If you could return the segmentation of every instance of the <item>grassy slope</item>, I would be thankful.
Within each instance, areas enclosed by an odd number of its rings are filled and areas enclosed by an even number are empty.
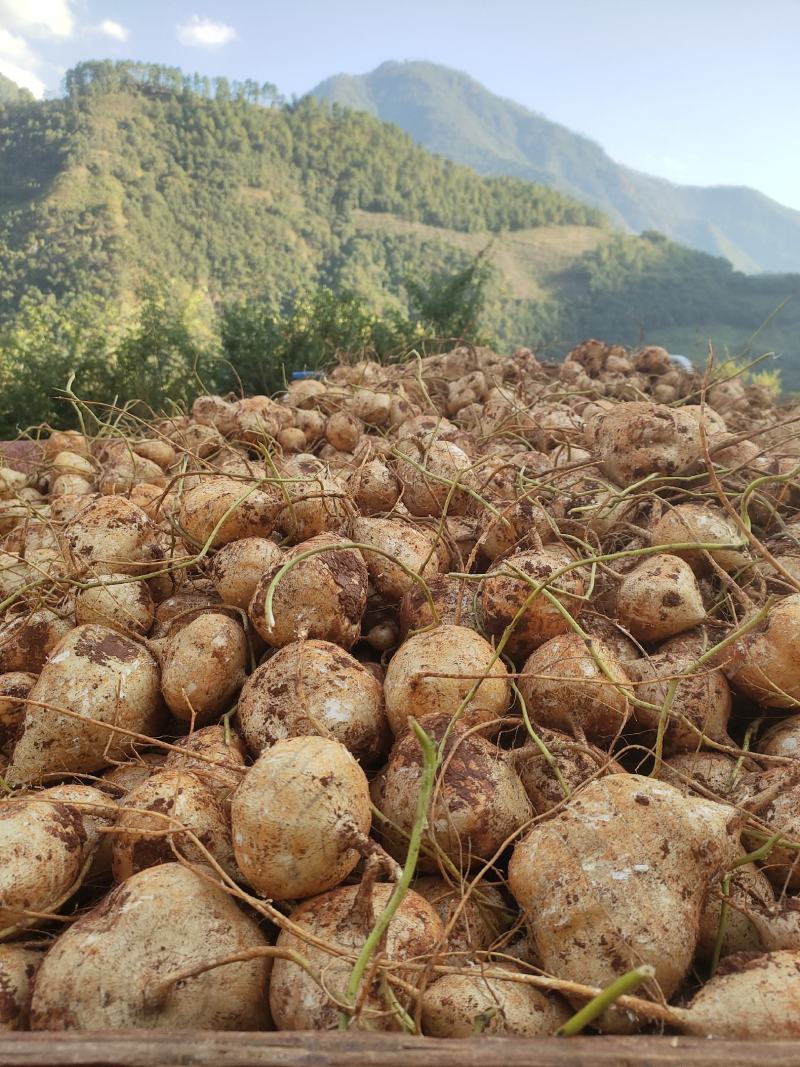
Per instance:
[[[355,212],[354,223],[360,232],[410,236],[432,242],[441,242],[474,256],[489,245],[491,259],[499,273],[498,283],[510,298],[525,303],[555,302],[564,308],[572,301],[586,300],[586,287],[581,268],[582,255],[613,243],[616,235],[606,230],[576,226],[531,228],[497,236],[486,232],[465,234],[410,222],[392,215]],[[644,342],[663,344],[702,363],[710,343],[718,355],[738,354],[750,349],[752,355],[775,351],[787,387],[800,389],[800,276],[795,275],[769,279],[740,279],[740,284],[750,287],[758,285],[764,290],[755,309],[735,323],[710,309],[689,321],[649,326],[646,319],[613,333],[613,340],[632,345]],[[551,350],[559,354],[579,336],[557,338]],[[788,296],[790,302],[753,338],[768,318]],[[503,337],[509,344],[531,340],[514,334]],[[591,329],[591,311],[585,324],[586,333],[603,332]]]

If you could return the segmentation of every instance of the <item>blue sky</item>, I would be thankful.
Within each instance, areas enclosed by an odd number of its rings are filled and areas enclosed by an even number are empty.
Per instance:
[[[0,0],[0,70],[38,92],[57,91],[64,70],[83,58],[129,58],[166,63],[207,74],[275,82],[285,95],[302,94],[331,73],[364,73],[387,59],[427,59],[463,69],[492,89],[598,140],[616,160],[675,181],[700,184],[746,184],[800,210],[800,0],[481,0],[325,0],[189,0]]]

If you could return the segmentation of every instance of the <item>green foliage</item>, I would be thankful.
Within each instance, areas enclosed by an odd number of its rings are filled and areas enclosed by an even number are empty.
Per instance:
[[[432,351],[446,338],[491,339],[500,347],[527,344],[557,356],[590,334],[626,344],[657,342],[701,360],[709,337],[719,352],[747,359],[769,348],[779,353],[786,387],[800,389],[800,298],[771,314],[789,297],[800,297],[800,276],[745,277],[724,260],[692,252],[653,232],[635,238],[610,233],[599,214],[554,191],[511,178],[487,179],[419,149],[398,129],[361,114],[304,101],[285,106],[271,87],[206,79],[153,64],[83,64],[67,75],[65,98],[0,107],[0,433],[42,420],[61,425],[71,417],[69,406],[56,398],[74,369],[78,395],[105,404],[133,401],[157,410],[188,403],[200,388],[272,393],[295,368],[318,368],[343,351],[395,358],[413,349]]]
[[[215,298],[236,299],[267,291],[275,301],[322,281],[344,289],[336,273],[346,268],[342,250],[354,235],[354,212],[391,213],[407,220],[461,232],[492,232],[565,223],[596,226],[602,222],[600,214],[551,190],[511,178],[483,179],[470,170],[429,155],[399,130],[357,113],[330,109],[307,99],[291,106],[263,106],[251,101],[277,100],[273,89],[185,76],[175,69],[135,63],[83,63],[65,76],[66,97],[29,106],[0,108],[0,316],[11,314],[27,292],[61,296],[85,292],[123,300],[152,278],[179,279]],[[383,277],[369,280],[373,298],[384,289]]]
[[[0,331],[0,432],[4,438],[14,437],[19,429],[45,422],[55,426],[71,425],[73,416],[70,406],[61,397],[68,380],[74,376],[75,390],[82,395],[111,400],[108,367],[109,338],[113,335],[113,313],[93,297],[80,297],[61,305],[52,299],[45,301],[25,300],[13,324]]]
[[[113,306],[94,299],[26,301],[14,324],[0,333],[0,387],[7,402],[0,412],[0,437],[12,437],[27,426],[44,422],[57,427],[74,425],[75,410],[64,398],[65,386],[74,378],[73,393],[88,403],[100,420],[119,406],[140,415],[188,409],[194,397],[203,392],[272,394],[282,389],[294,369],[319,369],[341,354],[388,359],[405,355],[412,348],[435,351],[441,343],[435,333],[445,323],[459,323],[464,339],[477,340],[478,320],[473,333],[470,324],[482,300],[488,274],[481,260],[448,279],[438,272],[430,281],[423,318],[396,311],[380,314],[363,298],[352,292],[336,293],[325,287],[304,291],[275,309],[266,297],[225,304],[213,315],[207,301],[196,295],[182,298],[175,286],[160,287],[152,283],[141,293],[137,310],[120,321]]]
[[[654,229],[694,249],[725,257],[742,271],[800,271],[800,214],[747,187],[685,187],[631,169],[612,160],[600,145],[512,101],[495,95],[465,73],[428,62],[387,62],[368,74],[357,76],[339,75],[326,80],[311,92],[315,98],[368,113],[407,131],[420,145],[485,174],[512,176],[538,182],[599,208],[614,225],[632,232]]]
[[[352,292],[337,294],[327,288],[320,288],[286,302],[281,311],[273,311],[265,299],[234,303],[223,308],[220,318],[220,337],[229,369],[218,376],[219,387],[247,393],[268,394],[281,390],[294,369],[316,370],[332,362],[338,353],[367,354],[384,358],[399,354],[426,337],[423,323],[414,322],[396,312],[383,316],[368,306],[365,300]]]
[[[619,235],[581,258],[576,267],[581,293],[565,310],[562,327],[569,335],[609,337],[627,344],[668,343],[674,352],[691,348],[689,354],[702,361],[707,341],[713,342],[721,357],[727,354],[744,360],[772,350],[780,360],[781,375],[786,389],[800,390],[800,275],[767,275],[751,278],[734,271],[726,260],[693,252],[658,235],[647,234],[638,239]]]
[[[0,73],[0,103],[32,102],[34,99],[33,95],[26,89],[22,88],[10,79]]]
[[[136,312],[121,320],[118,308],[91,297],[47,301],[26,300],[13,324],[0,331],[0,437],[14,437],[19,430],[44,422],[56,427],[74,426],[75,411],[64,395],[69,380],[74,394],[92,404],[99,419],[105,417],[112,406],[125,404],[136,413],[171,411],[187,404],[209,384],[213,385],[219,366],[215,323],[204,321],[196,298],[180,301],[171,290],[160,291],[152,286],[143,296]]]
[[[172,294],[150,286],[144,293],[137,315],[114,348],[109,361],[112,367],[110,376],[115,395],[124,403],[132,403],[134,409],[157,412],[169,409],[186,409],[197,394],[214,382],[217,365],[217,348],[214,337],[203,329],[198,299],[183,302],[176,300]]]
[[[432,331],[434,336],[453,341],[472,339],[483,342],[480,331],[487,304],[487,286],[496,274],[487,258],[489,251],[488,246],[471,263],[455,273],[439,271],[428,278],[425,283],[412,279],[407,281],[411,307],[418,320]]]

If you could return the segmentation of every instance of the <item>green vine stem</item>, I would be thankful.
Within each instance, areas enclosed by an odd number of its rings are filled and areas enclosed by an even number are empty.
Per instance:
[[[714,944],[709,976],[713,978],[716,974],[728,925],[730,907],[729,902],[731,879],[732,875],[728,873],[722,878],[721,891],[722,896],[719,921]]]
[[[413,717],[407,721],[422,750],[423,763],[414,821],[401,877],[396,884],[391,896],[364,943],[350,976],[345,994],[348,1004],[354,1004],[366,969],[389,925],[405,897],[415,873],[424,831],[427,824],[427,813],[439,760],[438,748]],[[350,1019],[349,1012],[342,1011],[339,1017],[339,1030],[347,1029]]]
[[[594,997],[556,1031],[556,1036],[569,1037],[577,1035],[616,1002],[622,996],[635,990],[645,981],[655,976],[655,968],[649,965],[644,965],[633,969],[618,978]]]

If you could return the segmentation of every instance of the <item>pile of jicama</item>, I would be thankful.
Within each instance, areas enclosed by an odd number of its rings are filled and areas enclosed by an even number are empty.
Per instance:
[[[800,412],[711,365],[701,373],[677,369],[661,347],[631,352],[589,340],[559,365],[542,364],[525,348],[508,357],[471,347],[391,365],[341,360],[326,377],[294,380],[278,398],[200,396],[189,414],[144,418],[135,406],[103,415],[74,399],[81,431],[38,431],[20,463],[0,467],[0,1029],[379,1029],[440,1037],[660,1032],[743,1038],[800,1036],[800,550]]]

